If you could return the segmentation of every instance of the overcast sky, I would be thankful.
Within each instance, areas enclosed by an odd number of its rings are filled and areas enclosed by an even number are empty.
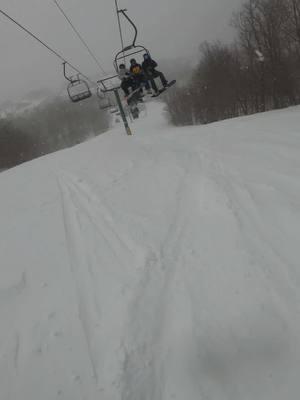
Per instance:
[[[239,8],[243,0],[119,0],[120,7],[128,8],[130,15],[135,21],[139,28],[138,42],[149,48],[155,59],[182,57],[191,57],[197,53],[201,42],[219,39],[229,41],[233,36],[233,31],[229,24],[232,13]],[[0,40],[1,56],[0,71],[1,87],[0,102],[21,97],[29,90],[44,87],[51,87],[57,91],[62,82],[62,69],[60,61],[14,25],[0,14]],[[0,0],[0,8],[31,30],[86,74],[95,78],[98,71],[96,65],[69,27],[52,0]],[[116,17],[114,13],[114,0],[58,0],[95,53],[106,70],[111,71],[114,54],[120,47]],[[129,44],[130,32],[124,27]]]

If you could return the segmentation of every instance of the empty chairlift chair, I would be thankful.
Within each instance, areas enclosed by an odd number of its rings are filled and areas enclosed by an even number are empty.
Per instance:
[[[92,93],[88,84],[85,80],[81,79],[79,73],[75,78],[72,76],[70,77],[66,75],[66,63],[63,64],[64,68],[64,75],[65,77],[69,82],[67,89],[68,95],[70,99],[73,103],[76,103],[82,101],[91,97]]]
[[[111,113],[117,112],[117,109],[114,103],[111,98],[109,93],[103,93],[103,92],[100,86],[98,86],[97,90],[97,94],[99,101],[99,108],[102,110],[110,110]]]

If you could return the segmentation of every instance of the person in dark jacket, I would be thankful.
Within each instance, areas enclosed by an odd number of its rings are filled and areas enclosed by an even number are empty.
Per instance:
[[[156,69],[158,65],[150,56],[148,52],[143,55],[144,60],[142,64],[142,68],[145,73],[148,80],[150,80],[153,90],[157,93],[158,91],[157,86],[154,80],[154,78],[155,78],[159,77],[164,88],[168,86],[168,82],[164,75],[161,71],[156,70]]]
[[[142,88],[144,86],[148,92],[151,92],[150,85],[147,78],[141,65],[137,63],[135,59],[131,59],[130,62],[130,72],[137,83],[137,86],[139,86]]]

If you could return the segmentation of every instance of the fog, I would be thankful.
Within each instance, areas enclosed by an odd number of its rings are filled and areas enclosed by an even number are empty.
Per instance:
[[[139,27],[138,42],[148,47],[156,60],[182,58],[195,59],[199,51],[199,45],[204,41],[222,40],[229,41],[234,37],[234,31],[229,25],[232,13],[237,9],[243,0],[119,0],[119,6],[128,9],[130,15]],[[1,61],[0,65],[1,85],[0,103],[7,100],[17,100],[30,91],[42,88],[49,88],[58,93],[62,90],[63,81],[61,61],[22,31],[14,24],[0,14],[0,35]],[[52,0],[1,0],[1,9],[6,12],[34,33],[91,78],[100,78],[101,72],[73,32]],[[112,62],[114,55],[121,47],[115,12],[114,0],[58,0],[99,60],[104,69],[108,72],[112,71]],[[130,43],[132,31],[123,23],[126,44]]]

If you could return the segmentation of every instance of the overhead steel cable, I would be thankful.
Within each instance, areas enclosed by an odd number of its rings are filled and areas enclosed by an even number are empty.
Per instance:
[[[121,23],[120,16],[120,12],[118,4],[118,0],[115,0],[115,4],[117,16],[119,29],[120,38],[121,42],[122,50],[124,49],[124,41],[123,36]],[[123,51],[124,59],[124,64],[126,63],[125,56],[124,52]]]
[[[40,39],[28,29],[21,24],[2,10],[0,8],[0,13],[6,17],[8,19],[15,24],[33,38],[37,41],[62,61],[68,65],[75,71],[83,77],[93,85],[97,85],[97,84],[84,74],[77,68],[68,61],[59,53],[55,50],[50,47],[50,46]]]
[[[90,55],[93,59],[103,74],[106,75],[106,72],[97,58],[90,48],[87,43],[84,39],[80,33],[76,28],[70,18],[69,18],[64,10],[58,2],[57,0],[52,0],[63,15],[71,27],[82,43],[86,48]]]

